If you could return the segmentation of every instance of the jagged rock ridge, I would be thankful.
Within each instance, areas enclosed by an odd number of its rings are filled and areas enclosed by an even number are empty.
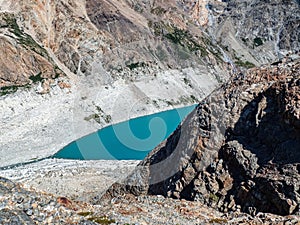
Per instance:
[[[240,210],[254,214],[258,212],[268,212],[281,215],[299,214],[300,194],[299,196],[300,170],[300,73],[300,61],[252,69],[245,74],[240,74],[200,103],[196,109],[185,120],[170,137],[151,152],[139,165],[135,171],[122,183],[115,183],[103,198],[129,192],[135,194],[158,194],[175,198],[181,198],[199,201],[223,211],[234,210]]]

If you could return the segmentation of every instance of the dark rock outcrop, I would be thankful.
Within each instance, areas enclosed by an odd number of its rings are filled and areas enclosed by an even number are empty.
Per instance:
[[[280,63],[276,66],[268,66],[248,70],[246,74],[240,74],[224,85],[199,104],[196,108],[167,140],[154,149],[124,182],[114,184],[103,197],[103,199],[123,193],[163,195],[169,197],[200,201],[208,205],[223,211],[234,210],[240,210],[253,214],[260,212],[268,212],[281,215],[299,214],[300,194],[300,98],[300,61],[296,62]]]

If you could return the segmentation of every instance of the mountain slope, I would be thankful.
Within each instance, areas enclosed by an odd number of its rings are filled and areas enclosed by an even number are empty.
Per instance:
[[[283,58],[287,54],[299,54],[300,48],[300,30],[299,26],[300,18],[300,6],[299,1],[295,0],[282,1],[280,0],[271,1],[237,0],[224,1],[208,0],[209,1],[201,0],[194,1],[184,0],[183,3],[192,16],[192,18],[206,30],[217,42],[231,53],[231,57],[236,64],[245,66],[247,61],[256,65],[259,65],[276,61]]]
[[[208,51],[215,46],[209,46],[205,57],[201,56],[198,45],[207,46],[200,40],[194,40],[195,33],[189,34],[180,30],[180,43],[164,37],[162,33],[157,37],[148,26],[147,16],[134,11],[128,2],[110,1],[27,1],[0,1],[1,15],[9,14],[19,32],[40,50],[45,56],[38,56],[31,47],[24,46],[13,33],[13,29],[6,26],[4,21],[0,29],[1,35],[1,43],[11,42],[13,47],[22,51],[24,63],[9,63],[15,56],[14,52],[8,52],[7,57],[3,58],[0,77],[6,81],[1,83],[2,96],[0,102],[2,110],[0,114],[2,130],[0,136],[1,159],[3,166],[33,159],[46,157],[54,153],[72,141],[110,124],[126,120],[130,118],[195,103],[212,91],[222,79],[226,80],[232,68]],[[105,16],[111,18],[115,24],[110,30],[99,25],[103,19],[106,24]],[[175,32],[176,23],[171,22],[171,18],[165,17],[165,26],[171,33]],[[187,48],[186,41],[198,47],[193,49]],[[142,22],[134,23],[132,17],[139,18]],[[160,16],[146,12],[154,19]],[[102,3],[108,10],[101,12]],[[63,73],[57,77],[57,69]],[[24,155],[24,149],[30,150]],[[41,60],[32,59],[31,55]],[[36,82],[31,82],[30,77]],[[111,11],[111,15],[105,15]]]
[[[258,32],[261,39],[268,38],[258,27],[268,27],[263,18],[247,17],[248,12],[254,14],[256,9],[261,9],[262,5],[249,0],[242,3],[235,1],[226,2],[214,1],[180,1],[170,0],[166,1],[94,0],[67,1],[41,0],[34,1],[26,0],[22,1],[0,0],[0,34],[1,48],[5,54],[1,55],[0,83],[1,93],[0,105],[3,110],[0,113],[2,130],[0,136],[1,159],[6,165],[37,158],[42,158],[51,155],[70,142],[107,125],[143,115],[199,102],[221,83],[227,80],[233,72],[267,62],[278,61],[277,52],[278,41],[275,37],[282,21],[286,21],[284,28],[289,31],[283,35],[290,44],[281,44],[283,51],[298,51],[297,36],[299,32],[298,22],[299,6],[290,1],[277,1],[267,4],[271,15],[278,13],[278,17],[271,18],[275,28],[269,39],[260,46],[251,46]],[[4,18],[9,13],[13,26],[8,27]],[[243,26],[237,26],[239,15],[243,16]],[[248,37],[250,42],[246,45],[242,39]],[[23,149],[30,149],[28,154],[22,155]],[[246,2],[250,6],[243,10],[243,6]],[[225,20],[235,25],[227,26]],[[263,50],[269,45],[274,47]],[[227,32],[228,27],[234,29]]]

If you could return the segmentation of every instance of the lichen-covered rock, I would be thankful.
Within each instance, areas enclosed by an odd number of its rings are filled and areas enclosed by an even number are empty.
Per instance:
[[[266,66],[249,70],[246,74],[240,74],[202,101],[168,139],[153,150],[140,164],[124,183],[115,184],[111,187],[103,198],[126,192],[137,194],[158,194],[175,198],[182,198],[190,200],[197,200],[223,211],[240,209],[251,214],[255,214],[259,212],[268,212],[281,215],[299,214],[300,198],[299,194],[300,178],[299,172],[300,164],[300,130],[298,125],[300,120],[299,107],[300,99],[297,95],[300,91],[300,62],[296,61],[272,66]]]

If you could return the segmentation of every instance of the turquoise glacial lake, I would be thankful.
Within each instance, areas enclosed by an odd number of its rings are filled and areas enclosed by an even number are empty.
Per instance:
[[[74,159],[83,160],[141,160],[152,150],[172,133],[180,123],[197,105],[193,105],[191,106],[165,111],[158,113],[131,119],[127,121],[105,127],[93,133],[79,139],[71,143],[55,154],[54,158]]]

